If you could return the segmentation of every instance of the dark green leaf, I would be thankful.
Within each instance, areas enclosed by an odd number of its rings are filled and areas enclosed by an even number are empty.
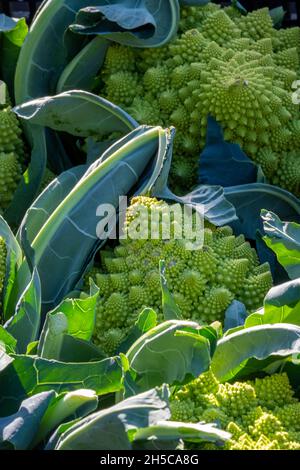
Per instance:
[[[97,409],[98,401],[98,397],[94,391],[84,389],[78,391],[61,394],[53,399],[42,419],[34,441],[31,447],[35,447],[39,442],[43,440],[63,422],[69,423],[73,419],[83,418]]]
[[[272,212],[262,210],[261,215],[263,222],[263,227],[266,234],[264,240],[267,246],[274,251],[280,264],[284,267],[291,279],[295,279],[300,277],[300,225],[294,222],[282,222],[278,216]]]
[[[15,353],[16,351],[17,340],[1,325],[0,326],[0,343],[2,343],[5,347],[5,349],[8,354]]]
[[[257,325],[280,323],[288,323],[300,326],[300,278],[292,281],[273,287],[267,295],[264,301],[264,307],[261,311],[251,314],[247,319],[245,323],[246,328]]]
[[[276,8],[274,8],[270,10],[270,15],[273,21],[274,26],[280,28],[284,19],[286,12],[282,6]]]
[[[20,51],[20,49],[24,41],[28,31],[28,27],[24,18],[19,19],[7,17],[6,15],[0,13],[0,22],[1,44],[1,63],[0,67],[1,73],[1,78],[7,83],[11,97],[14,97],[14,79],[16,66]]]
[[[0,216],[0,236],[5,240],[6,244],[7,255],[6,260],[6,274],[4,282],[3,309],[3,314],[4,320],[8,320],[13,314],[13,310],[8,309],[10,296],[15,280],[16,276],[17,268],[21,265],[23,256],[22,251],[14,235],[6,221]]]
[[[199,183],[209,185],[218,185],[224,187],[253,183],[257,182],[258,174],[258,167],[242,150],[238,144],[229,143],[224,140],[224,136],[222,128],[213,117],[209,116],[208,119],[207,130],[206,145],[200,156],[200,164]]]
[[[63,337],[63,339],[58,358],[56,359],[62,362],[71,362],[75,363],[92,362],[98,361],[105,358],[106,356],[99,348],[92,343],[66,334]]]
[[[33,396],[23,401],[18,411],[14,414],[10,416],[0,418],[0,449],[4,449],[11,448],[15,450],[25,450],[29,448],[39,427],[41,421],[48,407],[55,396],[55,391],[48,391]]]
[[[13,356],[8,362],[4,355],[3,362],[3,369],[1,372],[2,360],[0,358],[0,387],[1,391],[0,402],[0,415],[13,413],[17,411],[20,401],[29,396],[45,391],[53,390],[58,393],[67,392],[84,388],[93,390],[99,395],[115,392],[122,389],[122,375],[123,375],[120,358],[110,358],[98,362],[82,363],[78,364],[74,363],[66,363],[50,360],[28,356]]]
[[[127,353],[131,371],[135,372],[137,385],[142,390],[146,390],[152,387],[167,383],[171,385],[177,383],[182,383],[187,380],[197,376],[208,369],[210,362],[210,341],[201,334],[201,327],[196,323],[185,321],[177,321],[173,320],[161,324],[147,332],[135,342]],[[178,333],[182,333],[179,337]]]
[[[54,314],[48,314],[44,323],[39,342],[38,351],[38,356],[45,359],[52,359],[59,360],[61,350],[65,334],[67,333],[68,329],[68,319],[62,312],[58,312]]]
[[[219,342],[211,364],[212,370],[218,379],[223,382],[233,379],[236,375],[243,376],[246,369],[248,360],[253,358],[257,360],[257,368],[259,371],[259,362],[272,356],[279,356],[286,357],[300,353],[300,327],[288,324],[275,324],[269,325],[256,326],[238,331],[222,338]]]
[[[224,331],[244,325],[246,319],[248,315],[245,305],[241,302],[236,300],[234,300],[230,306],[228,308],[225,313],[224,326]]]
[[[165,321],[171,320],[182,319],[181,312],[174,299],[168,288],[166,276],[166,269],[164,261],[160,261],[159,265],[160,275],[162,294],[162,308]]]
[[[60,312],[64,314],[68,321],[68,334],[76,338],[89,341],[91,339],[94,329],[95,324],[96,306],[99,294],[99,290],[94,283],[91,288],[91,294],[89,297],[80,299],[81,298],[67,299],[63,300],[54,310],[49,313],[50,316]]]
[[[127,399],[112,407],[93,414],[76,423],[62,434],[55,448],[57,450],[127,450],[131,449],[130,435],[139,428],[143,428],[154,425],[159,421],[169,419],[170,413],[168,406],[168,391],[165,386],[161,389],[153,389],[141,394]]]
[[[93,39],[76,55],[72,61],[70,61],[61,75],[57,87],[57,93],[64,92],[70,90],[81,90],[92,91],[95,78],[97,75],[103,64],[107,50],[110,42],[100,36]]]
[[[41,315],[41,288],[39,276],[37,270],[34,269],[31,280],[23,294],[21,296],[16,308],[16,314],[6,323],[5,327],[9,333],[17,339],[17,349],[19,353],[26,353],[27,347],[29,343],[36,340],[39,332]]]
[[[100,97],[85,91],[76,90],[63,93],[58,95],[34,100],[21,105],[14,108],[14,112],[22,119],[29,122],[33,125],[45,126],[57,131],[66,132],[74,136],[98,138],[118,131],[126,134],[138,126],[135,120],[119,107]]]
[[[156,0],[123,0],[115,2],[99,1],[96,7],[88,6],[80,10],[77,15],[75,23],[70,26],[71,31],[84,35],[97,35],[120,43],[126,45],[137,47],[158,47],[170,41],[176,35],[179,18],[179,7],[178,0],[166,0],[158,4]]]
[[[47,1],[43,3],[31,27],[25,43],[21,50],[17,66],[15,87],[16,99],[17,104],[23,103],[31,99],[50,95],[55,93],[57,82],[59,77],[69,60],[65,47],[64,40],[65,31],[74,20],[78,10],[83,4],[82,0],[52,0],[51,2]],[[97,5],[98,0],[89,0],[88,5]],[[48,53],[45,55],[45,46],[47,43]]]
[[[213,424],[203,424],[199,423],[195,424],[189,423],[166,421],[163,421],[158,424],[147,428],[140,429],[135,433],[134,442],[143,441],[152,441],[158,444],[166,441],[169,442],[176,440],[178,441],[183,440],[190,442],[213,442],[218,444],[226,442],[231,436],[231,434],[227,432],[217,428],[217,426]]]
[[[138,318],[133,327],[129,331],[128,335],[118,348],[117,353],[126,353],[128,350],[137,339],[145,333],[153,328],[157,325],[157,314],[153,309],[149,308],[145,308],[140,314]]]
[[[239,220],[231,224],[237,234],[243,233],[247,239],[255,240],[257,229],[262,232],[263,228],[260,215],[262,208],[268,210],[272,209],[281,217],[285,219],[300,222],[300,202],[298,198],[287,191],[271,185],[260,183],[253,183],[239,186],[224,188],[224,193],[226,198],[235,208]]]

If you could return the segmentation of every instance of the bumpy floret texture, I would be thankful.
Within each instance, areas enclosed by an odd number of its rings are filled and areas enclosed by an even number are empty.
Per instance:
[[[0,211],[4,210],[8,207],[12,200],[15,191],[17,187],[20,180],[22,171],[21,166],[15,153],[11,152],[9,153],[5,153],[1,152],[0,155]]]
[[[272,279],[268,264],[260,266],[256,253],[246,241],[243,236],[235,237],[230,227],[214,228],[202,228],[202,221],[194,214],[187,214],[183,231],[181,223],[181,206],[170,206],[166,202],[142,196],[134,198],[127,210],[124,228],[128,239],[121,240],[121,244],[112,249],[107,249],[101,252],[101,269],[91,271],[87,276],[91,276],[100,289],[100,299],[97,309],[97,326],[94,340],[100,344],[109,329],[126,329],[133,325],[142,309],[146,307],[153,307],[162,319],[159,265],[160,259],[165,261],[168,286],[181,311],[184,318],[207,323],[217,320],[222,321],[226,310],[235,298],[240,299],[251,310],[261,306],[264,297],[272,285]],[[197,236],[203,232],[203,246]]]
[[[174,191],[187,192],[197,181],[198,156],[205,146],[207,130],[207,116],[211,115],[222,125],[226,141],[238,143],[249,157],[262,167],[268,182],[281,186],[300,196],[300,178],[297,170],[300,151],[300,142],[295,140],[291,126],[300,119],[299,107],[292,100],[292,86],[299,76],[300,28],[274,29],[268,7],[258,10],[243,16],[236,7],[222,8],[209,2],[206,6],[185,6],[181,8],[181,20],[177,36],[167,45],[160,48],[144,49],[132,49],[118,45],[110,46],[102,73],[101,95],[121,106],[141,124],[161,125],[166,127],[173,125],[178,130],[175,139],[173,164],[171,170],[171,184]]]
[[[24,144],[21,137],[22,132],[17,118],[10,106],[3,106],[0,110],[0,214],[9,206],[21,177],[22,169],[25,159],[25,155]]]
[[[293,392],[286,373],[281,373],[255,380],[255,382],[239,382],[220,384],[210,370],[193,381],[187,384],[175,392],[171,398],[171,420],[179,418],[186,422],[197,422],[214,423],[219,427],[231,433],[231,439],[220,449],[231,450],[300,450],[300,426],[299,422],[300,402],[293,397]],[[202,450],[217,450],[221,448],[210,444],[196,446]],[[284,404],[282,397],[287,396]]]

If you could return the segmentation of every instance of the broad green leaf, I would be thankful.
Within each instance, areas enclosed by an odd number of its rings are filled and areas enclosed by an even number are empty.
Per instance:
[[[21,296],[16,307],[16,314],[4,325],[7,331],[17,339],[17,349],[19,353],[26,353],[28,344],[36,340],[37,340],[40,327],[41,315],[41,288],[39,276],[37,270],[34,269],[30,282]]]
[[[14,112],[22,119],[33,125],[45,126],[57,131],[66,132],[74,136],[87,137],[93,137],[97,138],[108,135],[113,132],[121,132],[126,134],[138,126],[135,120],[119,107],[100,97],[86,91],[74,90],[53,96],[49,96],[31,101],[25,103],[15,107]]]
[[[286,272],[282,266],[278,262],[276,256],[274,252],[268,248],[263,239],[263,236],[260,231],[257,231],[256,236],[255,242],[256,246],[256,250],[261,264],[269,263],[271,274],[272,272],[272,277],[275,285],[289,281],[288,280],[288,276]]]
[[[96,410],[98,403],[98,398],[96,393],[92,390],[83,389],[59,395],[53,400],[48,408],[41,421],[38,431],[37,431],[33,446],[44,439],[51,431],[56,429],[59,425],[65,421],[70,421],[71,417],[83,417]]]
[[[282,6],[276,8],[274,8],[270,10],[270,15],[273,21],[274,26],[280,28],[284,19],[286,12]]]
[[[42,5],[32,23],[25,43],[21,50],[16,70],[15,85],[16,102],[19,104],[34,98],[50,95],[55,93],[57,81],[68,61],[64,45],[64,35],[67,28],[74,20],[77,12],[83,5],[83,0],[46,0]],[[90,5],[97,4],[97,0],[86,2]],[[45,44],[47,44],[48,53],[45,55]]]
[[[75,23],[70,26],[70,30],[78,34],[85,35],[97,35],[120,43],[126,45],[136,47],[158,47],[167,43],[176,35],[180,13],[179,8],[178,0],[167,0],[157,3],[157,0],[127,0],[111,1],[100,0],[96,7],[88,6],[80,10],[77,15]]]
[[[119,357],[105,359],[97,362],[83,363],[78,364],[74,363],[66,363],[29,356],[17,355],[13,355],[8,361],[4,355],[3,360],[3,370],[1,370],[2,360],[0,357],[0,387],[1,391],[0,402],[0,415],[3,415],[3,411],[7,414],[17,412],[19,402],[29,396],[45,391],[53,390],[58,393],[69,392],[85,388],[93,390],[99,395],[116,392],[122,389],[122,379],[123,373]]]
[[[9,87],[9,91],[12,98],[14,95],[14,78],[16,66],[20,51],[20,49],[24,41],[28,31],[28,29],[25,18],[17,19],[8,17],[4,14],[0,14],[0,31],[1,35],[0,39],[1,45],[0,49],[1,53],[1,66],[0,64],[1,77]]]
[[[66,299],[52,311],[48,313],[43,328],[40,338],[38,350],[38,356],[49,359],[53,359],[65,362],[88,362],[92,360],[98,360],[105,357],[97,347],[89,342],[93,333],[95,322],[96,306],[99,290],[95,284],[91,284],[91,296],[83,299]]]
[[[247,15],[248,12],[247,11],[243,5],[237,0],[231,0],[231,2],[232,6],[238,10],[241,14],[246,15]]]
[[[274,287],[270,290],[264,300],[264,307],[259,311],[252,314],[246,319],[245,328],[248,328],[252,326],[265,324],[284,323],[288,323],[300,326],[300,278]]]
[[[153,426],[146,428],[138,429],[134,436],[134,442],[141,441],[154,441],[158,446],[160,442],[178,440],[184,440],[190,442],[206,442],[223,443],[230,439],[231,434],[218,428],[213,424],[196,424],[179,422],[169,421],[162,421]]]
[[[4,320],[7,320],[13,315],[14,311],[8,308],[11,292],[15,281],[17,269],[22,263],[22,259],[23,257],[21,248],[9,226],[0,214],[0,236],[5,239],[6,245],[7,254],[6,263],[6,275],[4,285],[3,305],[2,306],[3,312],[3,316]]]
[[[5,347],[6,352],[9,354],[17,352],[16,351],[17,341],[1,324],[0,326],[0,344],[4,345]]]
[[[261,215],[263,222],[263,226],[266,236],[263,238],[267,246],[274,251],[280,264],[282,265],[289,275],[290,279],[295,279],[300,277],[300,225],[295,222],[282,222],[278,216],[272,212],[262,210]]]
[[[127,353],[131,371],[134,375],[134,379],[138,387],[143,390],[166,383],[170,384],[181,383],[189,379],[197,376],[208,369],[210,362],[210,341],[201,334],[201,328],[197,323],[185,321],[178,321],[172,320],[161,324],[147,332],[134,343]],[[184,335],[176,335],[179,333],[187,333]]]
[[[168,288],[166,276],[166,269],[164,261],[160,261],[159,266],[161,284],[162,294],[162,308],[165,321],[172,320],[178,320],[182,319],[181,312],[174,299]]]
[[[53,311],[49,312],[49,315],[53,315],[60,312],[66,316],[68,322],[68,326],[67,330],[68,334],[76,338],[89,341],[91,338],[94,330],[97,300],[99,295],[99,289],[94,283],[91,287],[91,295],[86,298],[75,298],[63,300]]]
[[[19,240],[21,240],[21,233],[24,227],[26,228],[27,238],[30,244],[32,243],[36,235],[46,222],[50,216],[80,180],[89,167],[85,165],[81,165],[64,172],[53,181],[50,184],[34,202],[26,213],[26,215],[21,224],[17,235]]]
[[[74,337],[68,334],[64,334],[60,350],[59,351],[58,357],[54,358],[62,362],[73,363],[93,362],[98,361],[107,357],[98,347],[91,342]]]
[[[258,362],[271,357],[286,357],[300,353],[300,327],[288,324],[276,324],[270,325],[255,326],[238,331],[219,340],[216,351],[213,357],[211,364],[212,370],[218,379],[223,382],[233,379],[236,375],[243,376],[243,370],[247,368],[247,362],[251,359],[257,359],[257,371],[260,367]]]
[[[258,179],[258,165],[246,155],[238,144],[230,143],[225,141],[222,127],[213,117],[209,116],[208,118],[206,144],[200,156],[200,162],[199,183],[209,185],[218,185],[224,187],[253,183],[256,183]]]
[[[137,320],[134,325],[129,331],[128,335],[118,348],[117,353],[126,353],[136,340],[148,331],[155,327],[157,324],[157,315],[155,311],[150,308],[145,308],[139,315]]]
[[[32,355],[30,356],[37,355],[37,350],[39,342],[40,341],[35,341],[30,343],[29,343],[26,350],[26,355]]]
[[[56,445],[61,435],[63,434],[71,427],[81,420],[81,418],[78,418],[62,424],[61,424],[50,437],[44,448],[44,450],[55,450]]]
[[[31,229],[34,225],[34,205],[30,208],[31,226],[27,235],[30,242],[34,232],[34,238],[31,244],[35,254],[35,259],[42,284],[42,306],[43,312],[55,307],[68,293],[74,289],[84,273],[88,264],[97,250],[104,242],[115,227],[113,213],[109,213],[109,231],[106,230],[107,214],[101,211],[97,217],[100,204],[110,204],[111,208],[117,209],[119,205],[119,198],[131,192],[141,178],[149,179],[152,175],[152,170],[148,174],[150,165],[158,168],[163,165],[165,154],[157,153],[161,137],[165,135],[165,131],[159,127],[150,127],[144,126],[133,131],[129,137],[125,138],[126,144],[114,152],[105,160],[98,159],[86,172],[55,209],[50,203],[49,212],[43,205],[37,215],[37,225],[41,228],[35,232]],[[22,280],[27,281],[26,272],[26,266],[22,266],[18,274]],[[48,191],[52,192],[53,186],[49,186],[45,191],[43,198]],[[14,293],[16,299],[19,294],[20,286]],[[44,210],[43,222],[41,222],[40,213]],[[59,184],[54,192],[61,190]],[[26,218],[23,226],[26,230]],[[49,273],[57,274],[49,277]]]
[[[248,315],[245,305],[241,302],[236,300],[234,300],[230,306],[227,309],[225,313],[224,326],[224,331],[227,331],[234,328],[244,325],[246,319]]]
[[[74,23],[78,10],[86,7],[95,12],[99,11],[102,20],[102,10],[105,17],[104,23],[105,27],[103,31],[97,31],[102,37],[112,39],[125,44],[129,43],[139,47],[158,46],[167,42],[176,34],[179,18],[179,6],[177,0],[167,0],[160,3],[158,8],[156,0],[139,2],[139,8],[134,0],[123,1],[118,4],[111,0],[46,0],[39,10],[32,24],[18,61],[15,84],[16,101],[19,104],[34,98],[52,95],[55,93],[59,78],[70,61],[85,45],[79,36],[72,34],[72,51],[66,52],[65,33],[69,26]],[[45,54],[45,44],[49,53]],[[140,27],[135,30],[138,22]],[[79,19],[83,18],[81,13]]]
[[[18,411],[14,414],[10,416],[0,418],[0,449],[21,450],[27,450],[35,437],[37,431],[38,431],[40,423],[48,408],[55,396],[55,392],[51,390],[33,396],[27,399],[22,402]]]
[[[39,342],[38,351],[38,357],[46,359],[59,359],[63,341],[64,337],[68,330],[68,321],[66,316],[62,312],[58,312],[54,314],[48,314],[45,321]]]
[[[141,394],[127,399],[114,406],[95,413],[78,422],[61,435],[55,448],[57,450],[129,450],[131,449],[130,435],[139,428],[145,428],[153,425],[162,420],[167,420],[170,416],[170,412],[168,406],[168,390],[165,386],[161,389],[153,389]]]
[[[278,187],[267,184],[259,183],[253,183],[239,186],[224,188],[224,193],[227,200],[235,207],[237,215],[239,219],[231,224],[234,229],[236,234],[244,234],[246,238],[255,240],[257,230],[263,232],[263,227],[261,217],[261,209],[271,210],[270,209],[286,220],[292,220],[300,223],[300,201],[298,198],[287,191]]]
[[[105,57],[110,41],[98,36],[93,39],[75,56],[73,60],[69,62],[59,79],[57,86],[57,93],[61,93],[70,90],[82,90],[91,91],[96,77],[104,62]]]

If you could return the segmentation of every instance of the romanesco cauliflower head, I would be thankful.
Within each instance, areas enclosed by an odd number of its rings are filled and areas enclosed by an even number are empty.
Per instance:
[[[287,404],[290,404],[294,402],[294,393],[289,381],[288,377],[286,373],[276,374],[270,376],[263,379],[256,379],[254,385],[257,397],[260,405],[269,409],[274,409],[278,406],[281,407]]]
[[[257,164],[261,165],[269,183],[280,185],[300,196],[299,175],[291,160],[299,159],[300,143],[295,139],[291,124],[300,119],[299,107],[294,104],[292,98],[292,85],[299,76],[300,28],[275,29],[267,7],[243,16],[235,7],[222,8],[209,2],[206,6],[185,6],[181,8],[181,20],[177,36],[167,45],[160,48],[136,49],[115,45],[109,47],[105,64],[101,73],[102,82],[101,95],[120,105],[141,124],[175,126],[177,130],[171,174],[171,183],[175,191],[184,192],[196,183],[197,175],[198,155],[205,145],[207,129],[207,115],[212,115],[223,127],[227,141],[238,143],[242,148]],[[291,159],[285,156],[292,152]]]
[[[205,228],[203,232],[204,244],[201,248],[198,244],[195,250],[188,249],[191,240],[189,230],[181,233],[182,228],[173,214],[168,218],[170,206],[164,201],[142,196],[134,198],[126,213],[125,228],[128,238],[120,240],[121,244],[115,247],[101,252],[101,268],[86,275],[91,276],[100,289],[100,298],[97,308],[96,330],[94,340],[101,345],[109,329],[126,329],[133,325],[142,309],[146,307],[152,307],[159,313],[159,320],[163,320],[161,308],[161,292],[159,268],[160,259],[165,261],[168,286],[182,313],[183,318],[206,323],[224,319],[224,313],[234,298],[241,299],[250,310],[259,307],[265,295],[272,285],[272,279],[268,264],[260,267],[256,253],[245,240],[243,236],[235,237],[230,227],[214,228]],[[139,235],[144,234],[144,239],[136,239],[132,230],[139,227]],[[195,224],[195,214],[191,214],[190,224]]]
[[[239,382],[220,384],[209,370],[196,379],[185,385],[174,393],[171,397],[171,409],[175,410],[171,417],[172,420],[180,416],[183,421],[213,423],[231,434],[230,440],[225,443],[223,450],[295,450],[300,448],[299,401],[294,399],[288,377],[285,373],[265,377],[252,382]],[[206,444],[200,444],[200,450],[216,450],[220,448]],[[268,399],[271,391],[275,394],[279,392],[279,400],[275,395],[273,400]],[[287,399],[287,403],[293,403],[285,405],[281,398],[285,392]],[[176,414],[176,410],[186,410],[180,414]]]
[[[4,210],[8,207],[12,200],[15,191],[21,178],[22,169],[16,154],[12,152],[8,153],[1,152],[0,155],[0,209]]]
[[[19,122],[16,116],[13,112],[10,106],[6,105],[1,107],[0,112],[0,183],[0,213],[7,209],[13,198],[16,189],[21,178],[23,168],[25,161],[25,148],[21,137],[22,133]]]

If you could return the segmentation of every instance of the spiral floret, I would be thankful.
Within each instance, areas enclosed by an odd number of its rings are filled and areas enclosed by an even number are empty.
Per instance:
[[[206,143],[207,127],[207,116],[211,115],[223,127],[225,140],[239,144],[246,154],[261,166],[268,182],[290,190],[297,195],[297,181],[289,184],[295,169],[289,170],[286,155],[287,151],[299,153],[300,144],[292,137],[291,124],[299,119],[299,109],[292,100],[293,88],[299,74],[300,28],[274,29],[269,9],[265,8],[244,15],[235,7],[223,8],[211,3],[204,6],[181,6],[181,20],[178,33],[166,46],[155,48],[135,49],[117,45],[109,47],[101,78],[105,85],[99,91],[102,96],[122,107],[141,124],[160,125],[164,127],[175,126],[177,130],[174,145],[174,154],[170,182],[173,191],[186,194],[197,182],[197,169],[200,155]],[[258,155],[262,150],[265,155]]]
[[[5,153],[1,152],[0,155],[0,210],[4,210],[8,207],[12,200],[16,189],[21,178],[22,171],[21,166],[17,157],[15,153]]]
[[[238,22],[237,20],[237,25],[242,32],[242,36],[247,37],[254,40],[259,40],[265,38],[271,38],[273,35],[273,24],[271,16],[268,8],[263,8],[258,10],[257,10],[250,13],[246,16],[242,16]]]
[[[224,450],[295,450],[300,448],[299,401],[294,398],[289,381],[286,374],[276,374],[259,379],[254,382],[237,382],[220,384],[210,370],[178,389],[171,397],[171,409],[183,411],[173,415],[187,422],[198,422],[213,423],[231,434],[231,439],[224,444]],[[213,448],[201,443],[197,448],[204,450],[217,450],[218,447]],[[284,404],[282,398],[286,394],[288,403],[292,400],[290,404]],[[270,394],[279,392],[279,398],[276,394],[272,400],[269,399]]]
[[[254,386],[258,401],[261,406],[272,410],[278,407],[282,407],[285,405],[290,404],[294,402],[294,393],[290,384],[288,377],[286,373],[276,374],[266,377],[263,379],[256,379]]]
[[[252,309],[260,307],[263,299],[272,284],[272,280],[268,265],[264,265],[258,272],[259,264],[255,252],[243,238],[234,236],[230,227],[212,228],[204,228],[204,244],[201,248],[194,250],[187,249],[196,234],[190,229],[196,226],[195,214],[191,214],[190,226],[189,230],[182,230],[181,220],[182,214],[180,206],[169,206],[166,202],[143,196],[134,198],[126,213],[124,232],[128,237],[112,250],[101,250],[102,267],[91,272],[91,276],[99,287],[100,295],[97,311],[97,336],[99,337],[110,328],[126,328],[132,326],[144,306],[154,308],[158,314],[162,315],[159,265],[160,259],[165,261],[167,282],[170,291],[180,306],[181,312],[184,318],[207,323],[217,320],[223,321],[225,312],[235,297],[245,301],[247,306]]]

